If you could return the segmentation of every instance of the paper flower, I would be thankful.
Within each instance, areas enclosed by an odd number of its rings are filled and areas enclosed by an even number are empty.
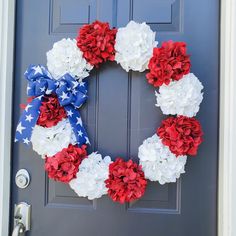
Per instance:
[[[69,183],[72,179],[76,177],[76,174],[81,163],[83,159],[87,157],[86,145],[82,145],[80,148],[79,146],[70,144],[68,147],[63,149],[59,152],[53,156],[49,157],[47,156],[45,160],[45,169],[48,174],[48,177],[60,182]]]
[[[142,197],[145,191],[147,183],[147,181],[144,176],[144,172],[142,170],[141,166],[140,166],[136,163],[134,163],[131,159],[127,162],[120,158],[117,158],[114,162],[110,164],[109,169],[109,177],[105,182],[108,189],[108,194],[112,199],[114,201],[122,203],[129,202],[136,200]]]
[[[63,120],[59,122],[56,126],[53,126],[49,128],[47,128],[37,125],[33,128],[31,139],[31,140],[34,152],[35,151],[44,158],[45,155],[51,156],[62,150],[62,149],[67,147],[70,143],[74,144],[76,143],[76,139],[71,126],[68,119],[63,119]]]
[[[103,160],[101,155],[97,153],[92,153],[87,157],[89,158],[84,159],[81,164],[80,164],[78,173],[76,174],[76,178],[70,181],[70,187],[76,192],[79,197],[88,197],[89,200],[92,200],[96,198],[100,198],[102,195],[107,194],[107,189],[105,185],[105,181],[108,177],[109,171],[109,164],[111,163],[111,159],[107,156]]]
[[[157,133],[161,139],[163,144],[169,147],[170,151],[178,156],[183,155],[196,155],[197,153],[198,146],[202,143],[203,139],[202,140],[203,132],[201,126],[198,120],[184,116],[179,116],[177,117],[170,117],[162,121],[162,122],[161,126],[157,129]]]
[[[94,67],[86,61],[83,57],[83,53],[80,50],[76,45],[76,40],[74,39],[69,39],[71,38],[65,39],[65,38],[55,43],[54,42],[53,48],[49,51],[47,53],[47,66],[49,71],[55,79],[58,79],[64,75],[64,74],[69,73],[74,77],[77,77],[78,79],[82,79],[88,76],[89,76],[89,71]]]
[[[164,42],[160,48],[155,48],[153,51],[153,55],[149,62],[148,67],[150,71],[146,76],[149,83],[156,87],[160,86],[163,84],[167,85],[173,80],[179,81],[184,75],[189,74],[191,65],[189,55],[186,54],[187,49],[186,48],[186,43],[182,42],[178,42],[168,41],[169,42]]]
[[[77,45],[83,53],[83,57],[92,65],[96,66],[96,67],[103,62],[108,61],[113,61],[115,53],[114,48],[116,34],[117,30],[115,29],[110,29],[109,23],[105,23],[98,21],[96,21],[91,24],[84,25],[79,31],[79,33],[77,39]]]
[[[196,115],[199,110],[200,103],[201,103],[203,98],[203,94],[201,91],[203,88],[202,84],[194,74],[191,73],[184,76],[181,80],[177,81],[173,81],[168,85],[162,85],[159,89],[159,93],[155,92],[157,102],[156,106],[160,107],[164,115],[183,115],[188,117],[192,117]]]
[[[40,113],[37,121],[37,125],[39,125],[43,127],[47,127],[48,128],[56,125],[63,119],[67,117],[64,107],[60,106],[58,99],[56,95],[52,95],[48,96],[44,96],[39,111],[40,109]]]
[[[116,53],[115,58],[116,62],[120,64],[127,72],[130,70],[142,72],[146,69],[149,61],[153,53],[153,48],[158,44],[155,40],[155,34],[145,22],[140,24],[130,20],[126,27],[119,28],[116,36],[116,42],[115,47]]]
[[[174,182],[179,178],[181,174],[185,172],[184,168],[187,160],[187,156],[181,156],[177,157],[170,151],[168,147],[163,145],[159,137],[156,134],[151,137],[147,138],[139,148],[138,156],[140,160],[140,164],[144,173],[146,178],[152,181],[157,181],[161,184],[169,183]]]

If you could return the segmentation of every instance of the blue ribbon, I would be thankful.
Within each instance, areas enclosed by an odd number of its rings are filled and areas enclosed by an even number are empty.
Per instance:
[[[59,79],[55,80],[51,75],[46,69],[46,68],[40,65],[30,65],[24,74],[26,79],[28,80],[27,95],[34,98],[26,107],[21,116],[16,130],[15,141],[22,141],[26,144],[29,144],[33,129],[38,119],[40,113],[39,109],[44,96],[47,95],[53,94],[53,93],[57,95],[60,105],[63,106],[67,113],[67,116],[71,125],[76,138],[78,144],[80,145],[90,143],[85,129],[83,125],[81,117],[79,112],[77,109],[81,107],[87,99],[87,95],[88,83],[87,81],[78,82],[68,73],[64,75]]]

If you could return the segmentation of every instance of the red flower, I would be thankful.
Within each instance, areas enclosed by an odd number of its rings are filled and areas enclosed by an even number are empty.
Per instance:
[[[199,121],[194,118],[191,118],[183,116],[180,116],[176,117],[170,117],[162,121],[162,123],[161,127],[157,129],[157,133],[162,140],[162,143],[167,146],[168,146],[172,153],[176,154],[177,156],[182,155],[196,155],[197,153],[198,146],[202,143],[203,140],[202,135],[203,137],[203,132],[200,124]]]
[[[40,113],[36,124],[45,127],[50,127],[55,126],[58,122],[67,117],[65,109],[61,106],[60,105],[58,99],[56,95],[52,95],[48,96],[44,96],[43,100],[40,107]]]
[[[114,47],[116,34],[117,30],[115,29],[110,29],[109,24],[110,23],[105,23],[98,21],[96,21],[91,24],[88,24],[84,26],[80,29],[79,34],[77,38],[77,45],[83,53],[83,57],[91,64],[97,67],[97,66],[103,62],[110,60],[110,61],[114,61],[115,52]]]
[[[142,171],[141,166],[135,163],[131,160],[130,160],[126,162],[122,159],[121,158],[117,158],[115,162],[111,163],[109,167],[109,176],[107,180],[105,182],[108,189],[108,194],[112,199],[114,201],[121,202],[119,203],[129,202],[133,201],[142,197],[145,191],[147,183],[147,181],[144,176],[144,172]]]
[[[76,177],[76,173],[78,172],[79,165],[80,165],[83,159],[87,157],[86,145],[82,145],[81,148],[76,145],[69,144],[68,148],[63,149],[52,157],[47,157],[46,155],[45,164],[45,169],[48,173],[49,178],[51,178],[57,181],[67,183],[71,180]]]
[[[160,48],[154,48],[152,57],[149,62],[148,66],[150,71],[146,76],[149,83],[156,87],[160,86],[163,84],[167,85],[173,80],[179,81],[182,77],[190,72],[191,63],[190,62],[190,56],[186,54],[186,43],[182,42],[178,42],[168,41],[169,42],[164,42]]]

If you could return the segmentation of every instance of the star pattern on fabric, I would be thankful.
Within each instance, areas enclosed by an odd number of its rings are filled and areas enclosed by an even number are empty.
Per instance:
[[[73,85],[73,88],[75,88],[80,84],[76,81],[72,81]]]
[[[25,109],[28,113],[28,109],[32,107],[32,105],[28,104]]]
[[[22,131],[27,128],[21,125],[23,124],[20,122],[17,127],[16,131],[20,133],[21,135],[22,133]]]
[[[77,120],[76,125],[78,125],[78,124],[82,126],[82,119],[80,117],[76,117]]]
[[[17,127],[16,132],[15,142],[22,140],[24,144],[25,144],[29,145],[30,141],[31,134],[34,127],[37,121],[38,117],[38,110],[41,104],[41,102],[42,96],[38,96],[41,98],[39,99],[37,98],[33,100],[30,104],[27,105],[22,115],[22,118],[19,123]]]
[[[34,75],[38,74],[42,74],[42,70],[40,66],[36,66],[32,68],[35,70],[34,71]]]
[[[72,126],[74,134],[75,134],[77,142],[80,145],[84,144],[88,141],[89,143],[88,137],[86,140],[87,134],[85,128],[84,128],[82,120],[80,115],[78,111],[79,110],[74,109],[74,110],[70,108],[73,106],[65,106],[65,108],[67,112],[68,118]]]
[[[45,86],[41,88],[40,89],[41,92],[45,92],[46,88]]]
[[[26,119],[24,120],[31,122],[31,121],[33,118],[31,114],[27,115],[26,114]]]
[[[46,94],[50,94],[54,91],[53,90],[47,89],[46,92]]]
[[[89,142],[85,128],[83,127],[83,123],[79,112],[76,108],[81,106],[86,101],[87,97],[87,82],[80,82],[80,83],[68,74],[65,74],[60,80],[56,81],[52,78],[49,72],[42,66],[35,66],[31,65],[27,70],[25,74],[26,79],[30,82],[27,87],[27,92],[28,96],[34,97],[32,101],[28,104],[22,114],[16,130],[15,142],[22,141],[23,143],[28,145],[30,143],[32,132],[37,122],[40,112],[40,108],[42,100],[45,94],[50,94],[55,92],[59,99],[60,104],[64,107],[67,113],[68,118],[72,127],[77,143],[81,145]]]
[[[24,138],[23,140],[23,144],[24,143],[28,145],[30,142],[31,141],[27,138]]]
[[[80,129],[78,132],[78,135],[82,137],[83,135],[83,133]]]
[[[63,102],[64,100],[69,98],[67,94],[63,91],[61,96],[60,97],[62,100]]]
[[[35,99],[41,100],[44,95],[40,95],[42,96],[39,96]]]
[[[85,137],[86,143],[86,144],[90,144],[89,138],[87,136]]]
[[[72,117],[73,113],[70,109],[68,112],[67,110],[67,115],[70,117]]]
[[[73,95],[76,95],[77,94],[77,90],[73,89],[72,92]]]
[[[80,87],[84,87],[85,86],[85,82],[82,82],[82,80],[79,84]]]

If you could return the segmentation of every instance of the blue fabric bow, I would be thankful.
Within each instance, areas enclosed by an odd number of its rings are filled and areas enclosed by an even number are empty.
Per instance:
[[[78,82],[68,73],[64,75],[58,80],[53,79],[51,75],[46,69],[46,68],[40,65],[30,65],[24,74],[26,79],[28,80],[27,93],[28,96],[33,96],[34,98],[26,107],[21,116],[17,127],[16,132],[15,141],[22,141],[26,144],[29,144],[33,129],[38,119],[40,113],[39,111],[44,95],[49,95],[54,93],[57,95],[60,105],[63,106],[67,113],[67,116],[71,125],[76,138],[78,144],[80,145],[90,143],[85,129],[83,126],[82,120],[79,112],[77,108],[81,107],[87,99],[87,95],[88,81]]]

